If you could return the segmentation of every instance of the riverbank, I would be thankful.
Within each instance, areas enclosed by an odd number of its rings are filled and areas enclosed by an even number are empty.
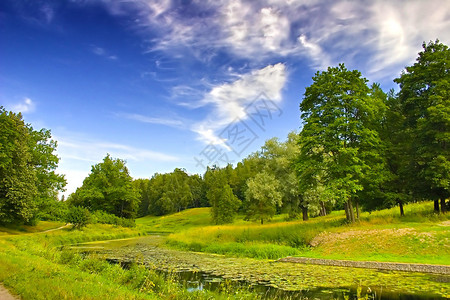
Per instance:
[[[162,247],[165,238],[160,236],[149,236],[140,238],[97,243],[94,242],[78,245],[84,251],[91,249],[91,253],[95,253],[96,257],[124,265],[136,263],[142,264],[151,269],[174,273],[185,272],[201,273],[232,282],[244,282],[249,286],[265,286],[284,291],[327,290],[343,289],[347,290],[359,288],[374,290],[380,290],[397,295],[413,295],[427,298],[432,296],[438,298],[447,296],[446,292],[450,276],[446,275],[434,275],[421,273],[394,271],[379,271],[374,269],[306,264],[283,263],[272,260],[233,257],[222,255],[175,250]]]

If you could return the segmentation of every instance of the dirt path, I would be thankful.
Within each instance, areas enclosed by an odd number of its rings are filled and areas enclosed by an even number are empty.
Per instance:
[[[399,271],[414,272],[429,273],[450,275],[450,266],[444,265],[419,264],[413,263],[398,263],[386,262],[364,261],[335,260],[331,259],[319,259],[315,258],[295,257],[288,257],[277,260],[279,262],[298,263],[303,264],[332,266],[347,267],[360,268],[371,269],[386,270]]]
[[[70,226],[72,224],[66,224],[60,227],[47,230],[41,232],[43,233],[50,232],[62,229]],[[1,300],[1,297],[0,299]]]
[[[20,298],[11,294],[1,283],[0,285],[0,300],[19,300]]]

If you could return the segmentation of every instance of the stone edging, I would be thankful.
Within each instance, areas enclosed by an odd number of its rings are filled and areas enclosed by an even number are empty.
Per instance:
[[[364,261],[335,260],[329,259],[306,258],[304,257],[286,257],[277,260],[277,262],[284,262],[297,263],[318,265],[337,266],[343,267],[364,268],[386,270],[400,271],[429,273],[450,275],[450,266],[444,265],[419,264],[411,263],[396,263],[386,262]]]

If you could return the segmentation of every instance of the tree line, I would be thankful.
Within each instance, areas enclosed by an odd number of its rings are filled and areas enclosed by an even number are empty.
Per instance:
[[[329,213],[332,209],[344,209],[348,222],[354,222],[362,209],[367,211],[397,206],[404,215],[403,206],[410,201],[433,200],[435,212],[447,212],[449,204],[445,201],[450,197],[450,71],[450,49],[437,40],[424,45],[415,63],[407,68],[394,80],[399,86],[399,92],[383,91],[377,83],[370,84],[358,70],[349,70],[342,64],[314,74],[312,85],[307,87],[300,104],[302,126],[300,132],[292,131],[284,142],[274,138],[267,140],[260,150],[251,154],[236,165],[208,167],[203,175],[189,174],[183,169],[177,168],[171,173],[155,174],[149,179],[132,179],[124,161],[107,155],[101,163],[94,165],[82,185],[63,204],[78,209],[78,216],[92,213],[101,221],[114,222],[149,215],[163,215],[194,207],[211,207],[211,217],[216,224],[232,222],[237,213],[249,220],[257,220],[262,224],[278,213],[287,213],[290,218],[308,218]],[[48,207],[62,204],[56,200],[57,192],[64,187],[64,178],[54,173],[59,159],[53,153],[57,146],[47,130],[35,131],[23,121],[21,115],[1,109],[0,197],[0,222],[7,223],[16,220],[27,222],[44,214]]]

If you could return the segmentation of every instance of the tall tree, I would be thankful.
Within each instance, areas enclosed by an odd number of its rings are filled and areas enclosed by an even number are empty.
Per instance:
[[[36,200],[38,209],[36,217],[39,218],[52,218],[52,215],[55,214],[60,206],[58,198],[58,192],[63,191],[66,184],[66,181],[64,175],[57,174],[56,171],[59,161],[59,157],[54,153],[57,147],[57,142],[51,139],[51,134],[50,130],[44,129],[37,131],[30,126],[28,126],[30,139],[29,140],[29,146],[32,158],[31,163],[33,165],[36,172],[37,179],[36,186],[37,184],[38,194]]]
[[[422,44],[424,50],[420,52],[415,64],[406,68],[398,79],[393,80],[400,85],[400,91],[398,95],[402,112],[405,118],[403,132],[408,138],[407,149],[409,156],[409,173],[416,186],[415,190],[418,197],[431,199],[435,201],[435,209],[439,210],[438,201],[440,200],[442,213],[446,211],[446,205],[445,201],[450,195],[450,93],[450,49],[445,45],[438,41]]]
[[[353,202],[356,198],[357,192],[363,189],[362,179],[367,176],[371,162],[379,157],[376,151],[381,142],[375,125],[379,108],[382,104],[374,97],[370,97],[370,90],[367,84],[368,80],[362,77],[360,72],[356,70],[350,71],[341,63],[338,67],[329,67],[327,71],[317,72],[313,79],[313,84],[306,88],[303,100],[300,105],[304,125],[300,135],[300,145],[301,157],[310,165],[317,164],[323,172],[322,176],[326,189],[333,192],[337,198],[344,204],[348,221],[354,222],[355,218],[353,206]],[[313,171],[311,178],[317,177]]]
[[[0,222],[4,223],[19,222],[33,223],[36,219],[44,217],[55,218],[61,209],[57,197],[59,191],[63,190],[66,183],[64,176],[54,173],[60,159],[55,154],[57,143],[51,139],[51,134],[49,130],[43,129],[36,131],[29,124],[25,124],[20,113],[7,112],[4,108],[0,106]]]
[[[126,166],[124,161],[120,159],[114,159],[108,154],[101,163],[92,166],[91,173],[85,178],[81,187],[76,190],[68,199],[69,203],[78,206],[84,207],[91,211],[102,210],[108,213],[113,214],[119,217],[128,218],[135,218],[139,203],[139,193],[132,183],[132,179]]]
[[[29,143],[30,137],[30,133],[20,113],[7,112],[3,107],[0,107],[0,223],[25,222],[29,222],[35,214],[37,205],[35,198],[38,193],[36,184],[37,178],[35,169],[30,167],[33,160]]]

